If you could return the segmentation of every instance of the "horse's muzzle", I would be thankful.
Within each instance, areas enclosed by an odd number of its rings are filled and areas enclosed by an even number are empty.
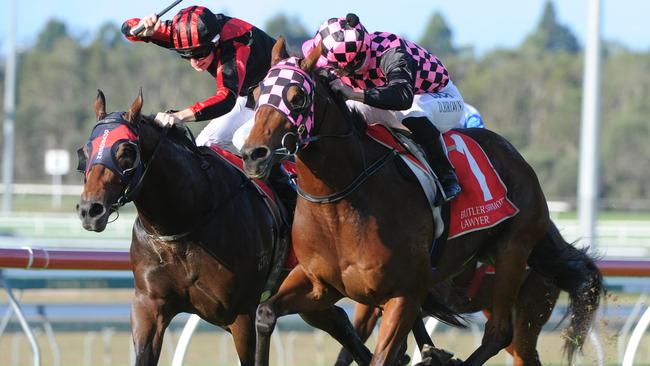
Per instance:
[[[245,173],[252,178],[267,178],[270,172],[272,158],[273,156],[269,147],[263,145],[261,146],[245,146],[242,150],[242,155]]]
[[[109,211],[103,203],[98,201],[89,201],[81,200],[76,207],[77,212],[82,222],[82,225],[86,230],[100,232],[104,230],[107,224],[109,213]]]

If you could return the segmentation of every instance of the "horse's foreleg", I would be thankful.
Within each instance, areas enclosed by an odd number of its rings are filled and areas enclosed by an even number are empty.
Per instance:
[[[511,347],[514,360],[514,366],[542,366],[536,348],[538,338],[544,324],[548,321],[559,295],[559,289],[548,282],[540,275],[535,272],[531,272],[523,285],[517,298],[515,309],[514,339]]]
[[[412,330],[415,339],[419,349],[422,351],[425,345],[429,345],[435,347],[431,338],[427,331],[423,320],[421,314],[420,314],[414,323]]]
[[[242,314],[237,317],[232,325],[229,327],[232,334],[236,349],[240,362],[241,366],[251,366],[254,364],[255,350],[255,340],[254,313],[249,314]]]
[[[400,351],[403,344],[416,319],[419,315],[420,304],[417,299],[408,297],[397,297],[389,300],[384,307],[384,312],[378,336],[375,352],[371,361],[371,365],[396,365],[400,359],[401,355]]]
[[[340,343],[348,353],[351,359],[356,361],[360,365],[366,365],[370,362],[372,355],[359,337],[350,323],[347,315],[344,310],[337,306],[332,306],[324,310],[309,312],[302,312],[300,315],[307,323],[328,333]]]
[[[312,317],[319,312],[331,307],[342,295],[333,289],[313,284],[299,264],[289,274],[282,284],[277,293],[264,303],[259,305],[256,316],[257,343],[255,357],[255,365],[264,366],[269,364],[270,337],[276,324],[278,317],[293,313],[315,313],[306,317],[319,325],[323,325]],[[328,317],[339,320],[336,312],[325,313]],[[344,330],[341,334],[345,334]]]
[[[528,249],[521,245],[522,241],[510,241],[509,246],[505,245],[496,257],[493,297],[493,306],[491,316],[487,322],[481,346],[471,354],[464,363],[464,365],[482,365],[501,350],[510,345],[513,339],[513,326],[512,311],[519,291],[526,276],[526,264],[529,253]]]
[[[135,365],[141,366],[146,365],[156,365],[160,355],[164,333],[172,317],[170,314],[163,314],[163,300],[152,299],[142,294],[136,294],[132,304],[131,324],[136,360]]]
[[[353,326],[356,333],[362,342],[365,342],[371,335],[376,325],[381,314],[381,310],[377,307],[364,305],[356,302],[353,317]],[[335,366],[345,366],[349,365],[353,362],[353,358],[349,351],[345,348],[342,348],[337,358]]]

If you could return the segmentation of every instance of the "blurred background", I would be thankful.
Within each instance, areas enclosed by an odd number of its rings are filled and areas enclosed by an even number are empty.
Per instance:
[[[294,52],[328,18],[355,11],[369,31],[394,31],[434,52],[443,61],[466,101],[479,109],[487,127],[510,139],[537,172],[550,205],[551,212],[566,239],[580,246],[593,245],[601,258],[639,260],[650,254],[650,42],[647,19],[650,2],[643,0],[593,1],[512,0],[476,1],[323,2],[250,0],[231,3],[205,1],[196,3],[254,24],[274,36],[284,35]],[[74,212],[84,179],[76,170],[76,149],[86,141],[95,122],[93,105],[98,87],[105,91],[108,111],[126,110],[142,86],[146,113],[186,107],[213,94],[215,84],[210,75],[197,73],[174,53],[150,44],[131,44],[119,33],[122,21],[162,10],[167,1],[7,1],[0,2],[0,110],[4,127],[0,142],[3,153],[3,210],[0,216],[0,247],[127,251],[136,210],[129,204],[103,234],[84,232]],[[56,271],[2,269],[5,286],[13,286],[42,352],[42,365],[126,365],[130,363],[129,307],[132,283],[129,271]],[[598,332],[599,345],[588,344],[582,364],[620,364],[632,329],[645,308],[647,279],[633,277],[608,277],[609,306],[603,307]],[[291,317],[281,322],[273,357],[275,364],[319,365],[332,364],[338,349],[331,339]],[[33,352],[4,291],[0,298],[0,365],[32,365]],[[185,365],[236,364],[234,349],[227,333],[202,323],[190,345]],[[599,35],[598,82],[590,84],[585,71],[590,7],[599,2]],[[586,163],[592,163],[591,186],[594,190],[594,229],[586,232],[577,212],[580,207],[579,173]],[[567,302],[560,302],[538,347],[544,364],[559,364],[561,335],[553,327],[560,319]],[[477,340],[474,332],[438,327],[438,344],[466,357]],[[169,364],[185,318],[181,315],[169,330],[160,364]],[[581,125],[595,133],[595,154],[581,160]],[[633,365],[650,364],[650,339],[643,336]],[[589,125],[583,107],[589,108],[589,89],[595,97],[596,119]],[[511,360],[502,352],[490,364],[508,364]],[[194,4],[187,0],[162,18],[170,19],[180,8]],[[475,315],[476,331],[482,330],[483,317]],[[191,126],[196,132],[206,124],[197,123]],[[15,68],[15,83],[8,83]]]

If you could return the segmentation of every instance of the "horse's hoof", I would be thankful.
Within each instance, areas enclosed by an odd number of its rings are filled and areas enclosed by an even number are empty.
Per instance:
[[[428,366],[454,366],[456,365],[451,363],[454,355],[444,350],[435,348],[429,345],[425,345],[421,353],[422,357],[422,361],[415,365]]]
[[[409,355],[405,354],[404,354],[401,359],[400,364],[401,366],[405,366],[409,364],[411,360],[411,357]]]

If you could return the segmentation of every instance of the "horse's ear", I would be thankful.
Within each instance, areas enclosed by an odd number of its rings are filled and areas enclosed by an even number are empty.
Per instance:
[[[106,116],[105,97],[103,93],[99,88],[95,103],[95,112],[97,120],[98,121],[102,119]]]
[[[142,88],[140,88],[139,94],[131,106],[127,114],[126,118],[129,122],[134,123],[136,123],[140,121],[140,114],[143,103],[143,101]]]
[[[321,56],[323,44],[321,40],[317,46],[313,48],[309,54],[301,61],[301,68],[306,72],[310,73],[316,65],[318,61]]]
[[[288,54],[286,50],[285,40],[284,37],[280,36],[277,40],[272,49],[271,66],[273,66],[280,62],[282,60],[288,57]]]

